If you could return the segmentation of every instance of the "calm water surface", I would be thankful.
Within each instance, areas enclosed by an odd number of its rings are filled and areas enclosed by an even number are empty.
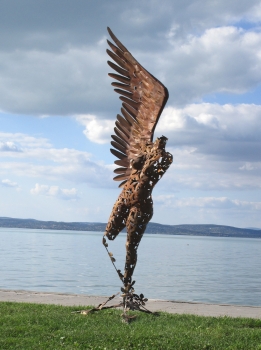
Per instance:
[[[138,252],[138,263],[134,272],[135,288],[137,293],[144,293],[148,298],[248,305],[261,305],[261,239],[196,237],[186,236],[154,235],[145,234],[141,242]],[[12,229],[0,228],[0,289],[16,289],[97,295],[110,295],[119,291],[121,283],[101,242],[102,233],[93,232]],[[123,270],[125,255],[125,244],[126,234],[120,234],[114,242],[109,242],[109,250],[113,252],[117,267]]]

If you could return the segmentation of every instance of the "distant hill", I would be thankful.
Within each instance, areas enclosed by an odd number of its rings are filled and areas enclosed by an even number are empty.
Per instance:
[[[164,225],[150,222],[147,227],[146,233],[155,234],[185,235],[196,236],[228,237],[261,238],[261,229],[239,228],[230,226],[206,224],[204,225]],[[40,221],[32,219],[21,219],[5,217],[0,217],[0,227],[13,228],[41,229],[56,230],[67,230],[90,231],[104,232],[107,223],[91,222],[70,222]]]
[[[260,230],[260,228],[252,227],[246,227],[246,229],[259,230]]]

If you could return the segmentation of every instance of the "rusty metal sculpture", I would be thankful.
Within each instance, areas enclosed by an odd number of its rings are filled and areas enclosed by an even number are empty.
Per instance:
[[[118,65],[108,61],[109,66],[119,74],[109,73],[109,76],[118,81],[112,83],[123,102],[121,110],[122,115],[117,115],[116,125],[114,129],[115,135],[112,135],[112,147],[111,152],[119,159],[114,162],[120,167],[114,170],[117,175],[114,180],[123,182],[118,186],[123,188],[112,210],[103,238],[103,243],[107,249],[108,245],[106,239],[114,240],[123,228],[127,227],[126,258],[124,276],[120,270],[116,270],[124,286],[124,297],[130,297],[133,290],[132,276],[137,262],[137,249],[147,225],[153,214],[152,189],[164,174],[172,162],[172,155],[164,150],[168,138],[163,136],[152,142],[155,128],[168,98],[168,91],[164,85],[143,68],[108,28],[108,32],[117,46],[108,41],[111,50],[107,50],[108,54]],[[115,260],[112,253],[108,252],[114,265]]]
[[[168,91],[164,85],[143,68],[108,28],[108,32],[117,46],[108,41],[111,50],[107,50],[108,54],[118,65],[108,61],[109,66],[120,74],[109,73],[109,76],[118,81],[112,83],[123,102],[121,110],[122,115],[117,115],[116,125],[114,129],[115,135],[112,135],[112,154],[119,158],[114,163],[120,167],[114,170],[117,175],[113,180],[122,181],[119,186],[123,188],[121,193],[113,207],[103,238],[103,243],[117,272],[119,277],[123,283],[122,294],[123,300],[122,304],[104,307],[107,302],[116,296],[112,295],[106,302],[91,310],[81,312],[85,313],[113,307],[123,306],[125,311],[129,309],[150,312],[145,307],[145,300],[143,294],[138,295],[134,293],[132,277],[137,261],[137,250],[145,229],[153,214],[152,190],[172,163],[172,155],[164,150],[168,138],[163,136],[152,142],[155,128],[168,98]],[[126,257],[124,274],[116,268],[114,255],[109,251],[107,240],[114,240],[125,226],[127,230]],[[124,312],[125,321],[129,318]]]

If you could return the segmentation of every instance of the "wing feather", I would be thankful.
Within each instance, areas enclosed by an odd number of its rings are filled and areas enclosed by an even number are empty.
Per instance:
[[[114,82],[110,84],[113,85],[111,86],[117,87],[121,89],[123,89],[132,93],[132,89],[131,89],[130,85],[120,83]]]
[[[121,139],[125,142],[126,142],[127,145],[129,145],[129,138],[127,138],[125,134],[120,131],[116,126],[114,129],[115,134]]]
[[[122,104],[123,108],[125,108],[128,113],[136,119],[138,115],[137,110],[128,105],[129,104],[124,103]]]
[[[118,143],[114,141],[111,141],[111,145],[118,150],[123,153],[127,152],[126,151],[126,147],[121,145],[121,144]]]
[[[125,134],[125,137],[126,135],[128,139],[130,138],[130,134],[128,130],[126,130],[126,129],[123,125],[122,126],[118,120],[115,122],[116,127],[123,133]]]
[[[130,77],[129,76],[128,70],[127,72],[126,70],[121,68],[113,63],[109,61],[107,61],[108,65],[120,74],[121,74],[126,77]]]
[[[122,116],[118,114],[117,117],[118,122],[129,132],[131,131],[131,126]]]
[[[124,174],[127,169],[126,167],[119,167],[121,168],[116,168],[114,171],[114,173],[118,174],[116,173],[118,173],[122,174],[123,172]]]
[[[120,99],[128,105],[137,111],[139,110],[140,103],[138,103],[130,99],[123,96],[120,96]]]
[[[128,168],[129,166],[129,162],[127,158],[119,160],[117,160],[114,162],[115,164],[123,167],[127,167]]]
[[[107,49],[107,53],[115,63],[108,61],[109,66],[119,74],[109,73],[110,77],[118,81],[112,83],[122,102],[122,106],[121,110],[122,116],[118,114],[114,129],[115,135],[112,135],[112,147],[111,151],[118,159],[114,163],[121,167],[114,170],[117,176],[113,180],[120,181],[125,180],[119,185],[121,186],[125,183],[131,173],[130,160],[136,157],[140,154],[142,141],[152,141],[155,128],[164,107],[168,99],[168,91],[166,87],[145,69],[139,63],[116,37],[108,27],[109,33],[116,46],[108,40],[108,44],[111,50]]]
[[[124,174],[118,175],[114,177],[115,182],[116,181],[119,181],[126,180],[126,177],[125,172]]]
[[[128,78],[121,76],[117,74],[109,73],[108,75],[112,78],[122,82],[123,83],[127,85],[129,85],[130,81],[130,78]],[[114,84],[113,82],[112,85]]]
[[[115,92],[129,98],[129,99],[133,98],[133,94],[129,92],[119,89],[114,89]]]
[[[137,119],[135,119],[123,108],[121,108],[121,112],[125,118],[130,124],[131,125],[139,126],[137,125],[139,125],[136,120]]]
[[[126,62],[118,57],[118,56],[109,50],[107,49],[106,51],[109,56],[120,66],[124,69],[128,71],[129,71],[129,67],[127,63],[126,65]]]
[[[112,139],[123,146],[124,148],[125,146],[125,150],[128,144],[124,141],[124,140],[119,137],[115,135],[111,135]]]
[[[126,154],[124,154],[114,149],[110,149],[112,154],[113,154],[118,158],[121,160],[125,159],[127,157]]]

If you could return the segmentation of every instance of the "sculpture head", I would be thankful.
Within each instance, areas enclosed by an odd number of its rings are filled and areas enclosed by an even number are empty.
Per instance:
[[[165,148],[168,138],[167,138],[164,136],[161,137],[156,139],[154,143],[153,144],[153,148],[156,149],[161,149],[165,150]]]

